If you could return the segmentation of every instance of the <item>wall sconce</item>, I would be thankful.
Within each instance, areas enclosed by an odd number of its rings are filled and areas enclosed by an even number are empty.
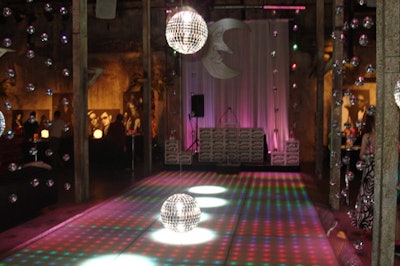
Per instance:
[[[47,129],[43,129],[41,132],[41,138],[44,139],[48,139],[49,137],[49,130]]]
[[[103,137],[103,133],[102,130],[98,129],[96,129],[93,133],[93,138],[96,139],[101,139]]]
[[[206,42],[208,37],[208,28],[206,23],[202,17],[193,9],[189,7],[182,7],[175,13],[172,12],[172,16],[167,17],[166,33],[165,33],[167,42],[169,46],[178,52],[184,54],[194,54],[202,48]]]

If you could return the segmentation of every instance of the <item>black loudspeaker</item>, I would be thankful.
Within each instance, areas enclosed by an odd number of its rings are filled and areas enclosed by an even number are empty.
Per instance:
[[[200,95],[192,95],[191,98],[191,113],[192,117],[204,117],[204,95],[202,94],[198,94]]]

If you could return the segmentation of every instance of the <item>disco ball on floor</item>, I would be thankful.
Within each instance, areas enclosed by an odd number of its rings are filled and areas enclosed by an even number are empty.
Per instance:
[[[201,212],[200,208],[196,200],[192,196],[182,193],[178,194],[175,194],[169,197],[163,204],[161,210],[161,220],[165,228],[169,229],[175,232],[182,233],[188,232],[194,229],[198,224],[200,220]]]
[[[178,52],[184,54],[194,54],[202,48],[206,42],[208,37],[208,28],[206,23],[202,17],[193,9],[188,7],[180,8],[180,11],[172,15],[167,22],[166,29],[166,39],[169,46]]]

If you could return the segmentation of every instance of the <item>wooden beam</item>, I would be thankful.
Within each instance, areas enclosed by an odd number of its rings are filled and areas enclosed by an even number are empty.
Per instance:
[[[87,128],[88,124],[87,117],[88,95],[87,90],[87,16],[87,0],[73,0],[73,9],[72,13],[73,17],[73,27],[72,31],[73,45],[73,105],[74,109],[73,114],[74,146],[74,164],[75,186],[75,201],[78,203],[84,202],[89,200],[89,158]]]
[[[324,24],[324,0],[317,1],[316,16],[316,28],[317,50],[317,101],[316,124],[316,143],[315,147],[316,151],[316,164],[315,169],[316,175],[318,179],[322,179],[323,174],[324,152],[323,145],[324,127],[324,123],[321,121],[324,121],[324,47],[325,43]]]
[[[344,8],[343,0],[334,0],[332,11],[333,13],[333,20],[334,36],[335,34],[333,53],[334,62],[339,62],[332,70],[332,91],[331,114],[331,132],[330,130],[331,139],[330,146],[331,150],[331,154],[330,158],[331,162],[330,173],[330,188],[329,201],[332,208],[338,210],[340,206],[340,200],[336,195],[340,195],[341,179],[341,133],[340,135],[341,127],[341,118],[342,114],[341,105],[336,104],[337,100],[342,100],[342,95],[343,79],[341,71],[343,54],[343,43],[339,37],[343,32],[344,11],[343,6]]]
[[[150,21],[151,13],[150,0],[142,0],[143,8],[143,37],[143,80],[144,78],[143,87],[143,123],[142,123],[144,138],[144,175],[147,176],[151,175],[152,171],[152,123],[151,100],[151,95],[152,91],[151,82],[152,77],[151,72],[151,25]]]
[[[394,265],[394,247],[396,218],[397,194],[396,190],[398,173],[398,151],[397,146],[399,139],[399,111],[394,99],[393,93],[395,84],[399,78],[400,68],[400,44],[399,46],[400,35],[398,27],[400,22],[400,2],[397,0],[377,0],[376,19],[376,61],[377,65],[376,92],[376,107],[377,111],[376,118],[376,137],[375,160],[374,195],[374,214],[372,252],[372,260],[371,265]]]

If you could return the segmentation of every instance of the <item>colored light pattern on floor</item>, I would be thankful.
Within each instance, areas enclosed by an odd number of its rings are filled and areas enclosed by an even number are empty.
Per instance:
[[[101,260],[103,255],[108,261],[113,258],[123,258],[124,263],[135,256],[149,259],[149,265],[173,266],[178,265],[225,265],[234,266],[337,265],[337,260],[320,223],[316,212],[309,199],[299,173],[282,173],[244,172],[237,174],[220,174],[212,172],[164,171],[139,183],[123,194],[97,206],[70,220],[33,241],[17,252],[9,255],[0,261],[0,266],[13,265],[83,265],[92,259]],[[214,195],[190,194],[195,197],[210,197],[226,200],[227,204],[217,207],[202,210],[209,218],[200,222],[199,227],[216,235],[209,241],[201,244],[183,245],[175,245],[159,242],[152,238],[155,232],[164,230],[159,218],[159,211],[164,200],[174,193],[187,192],[191,186],[223,186],[227,191]]]

